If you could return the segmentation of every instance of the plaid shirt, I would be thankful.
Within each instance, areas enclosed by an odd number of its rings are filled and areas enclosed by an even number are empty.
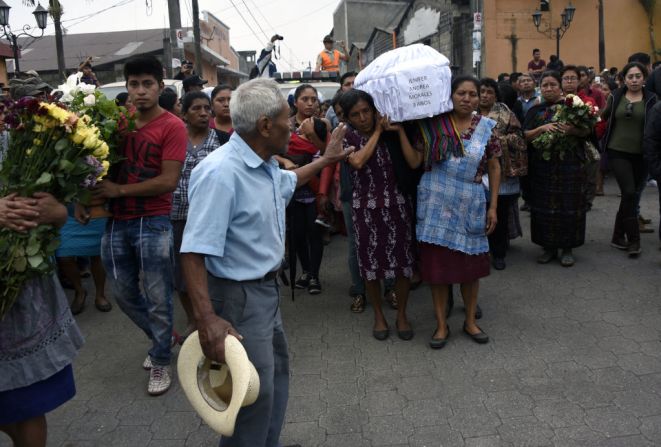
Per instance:
[[[173,194],[173,198],[171,214],[171,220],[186,220],[189,206],[188,197],[188,190],[191,172],[205,157],[216,149],[221,145],[217,132],[210,128],[207,137],[201,145],[194,149],[189,140],[180,178],[176,189]]]

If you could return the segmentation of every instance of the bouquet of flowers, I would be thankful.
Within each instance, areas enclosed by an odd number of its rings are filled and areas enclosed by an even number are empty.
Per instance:
[[[600,120],[599,115],[599,108],[591,104],[587,104],[576,95],[572,94],[568,94],[563,102],[557,108],[556,112],[551,119],[551,122],[570,124],[579,129],[592,129],[595,124]],[[557,132],[545,132],[532,141],[532,146],[541,151],[543,160],[550,160],[553,152],[558,152],[558,156],[563,160],[565,151],[570,149],[571,145],[565,144],[570,136]]]
[[[101,100],[92,104],[84,102],[85,93],[81,89],[72,95],[72,106],[69,110],[64,103],[54,101],[54,96],[43,102],[31,97],[26,97],[12,103],[8,101],[2,105],[10,135],[9,147],[0,172],[0,196],[16,193],[21,196],[29,197],[36,192],[48,192],[65,204],[90,196],[89,189],[106,175],[113,159],[112,150],[117,146],[121,134],[118,130],[122,111],[116,105],[112,108],[99,92],[90,93]],[[52,272],[54,268],[54,253],[59,244],[57,229],[50,225],[41,225],[23,234],[4,228],[0,229],[0,318],[4,316],[16,300],[25,281]],[[76,99],[83,94],[83,107],[76,107]],[[125,117],[125,129],[131,128],[131,122]]]

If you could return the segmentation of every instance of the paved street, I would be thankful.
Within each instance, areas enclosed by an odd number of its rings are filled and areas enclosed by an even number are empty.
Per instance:
[[[360,315],[350,314],[344,238],[336,237],[327,249],[322,270],[323,294],[314,297],[300,291],[292,304],[288,289],[283,289],[282,310],[291,350],[291,398],[282,443],[298,443],[304,446],[464,446],[469,447],[514,446],[661,446],[661,257],[657,233],[643,235],[643,255],[636,261],[607,246],[618,200],[615,182],[608,179],[605,197],[598,197],[589,216],[587,245],[575,251],[577,264],[568,270],[555,263],[541,267],[534,261],[540,250],[529,242],[528,214],[521,213],[526,238],[513,241],[506,271],[496,272],[482,282],[479,301],[485,314],[479,325],[493,338],[488,345],[476,345],[462,333],[463,311],[460,298],[449,321],[452,335],[446,349],[434,352],[426,346],[435,326],[428,287],[421,287],[412,294],[409,314],[417,336],[407,343],[393,336],[383,343],[371,338],[372,308]],[[146,394],[147,373],[140,368],[147,349],[147,340],[116,307],[109,315],[97,312],[89,299],[86,311],[78,317],[87,341],[74,365],[78,390],[76,398],[49,415],[49,446],[151,446],[168,447],[217,445],[216,438],[192,410],[177,383],[162,397],[152,398]],[[658,225],[658,196],[655,188],[646,188],[642,211]],[[182,312],[177,307],[177,325],[183,329]],[[394,327],[394,311],[388,310],[389,324]],[[8,438],[0,438],[0,446],[9,446]]]

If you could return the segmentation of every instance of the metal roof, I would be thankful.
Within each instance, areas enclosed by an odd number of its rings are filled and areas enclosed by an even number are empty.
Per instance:
[[[154,53],[163,50],[164,33],[169,33],[168,29],[147,29],[143,30],[72,34],[64,35],[65,64],[67,69],[77,69],[80,63],[89,56],[93,57],[92,66],[111,64],[122,61],[136,54]],[[57,62],[55,48],[55,36],[49,35],[36,40],[25,38],[19,39],[19,44],[24,46],[20,63],[22,71],[32,70],[41,71],[50,71],[57,70]]]

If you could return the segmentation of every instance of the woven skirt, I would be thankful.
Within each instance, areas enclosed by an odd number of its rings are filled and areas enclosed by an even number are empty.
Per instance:
[[[421,279],[430,284],[458,284],[471,282],[480,278],[490,275],[490,262],[488,253],[483,253],[475,255],[471,255],[441,246],[422,242],[418,242],[418,246],[420,257],[420,269]]]

